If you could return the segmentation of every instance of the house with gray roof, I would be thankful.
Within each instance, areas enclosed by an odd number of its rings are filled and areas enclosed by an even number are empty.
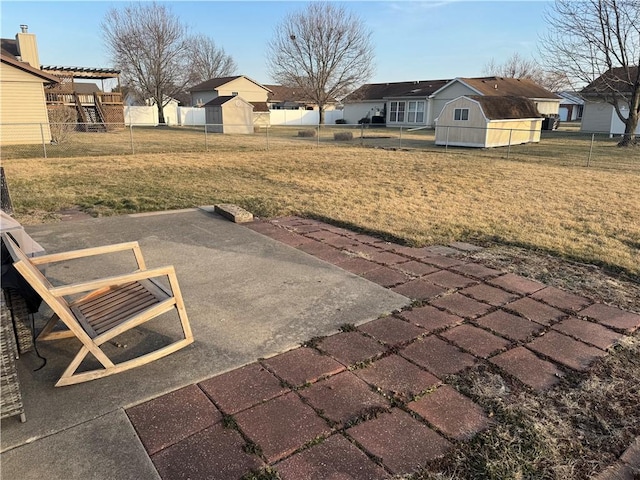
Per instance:
[[[640,81],[640,66],[632,66],[627,68],[623,67],[614,68],[608,71],[583,88],[580,94],[585,100],[581,127],[581,131],[590,132],[605,132],[611,135],[622,135],[625,131],[625,124],[619,117],[613,104],[617,104],[618,109],[622,115],[628,117],[634,101],[632,93],[636,84]],[[635,133],[640,136],[640,122]]]
[[[364,85],[344,99],[344,117],[348,123],[355,123],[364,118],[382,117],[387,126],[408,127],[433,127],[436,119],[447,102],[464,95],[493,96],[501,97],[508,96],[518,96],[530,99],[542,115],[557,115],[560,101],[558,96],[529,80],[499,77],[459,78],[447,80],[431,80]]]

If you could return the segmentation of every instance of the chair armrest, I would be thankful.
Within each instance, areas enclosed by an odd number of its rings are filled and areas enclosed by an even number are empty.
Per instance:
[[[137,241],[129,242],[103,246],[99,247],[95,247],[45,255],[34,257],[29,259],[33,265],[38,265],[69,260],[74,259],[123,251],[132,250],[135,256],[139,269],[143,270],[146,268],[140,247]]]
[[[107,287],[117,286],[136,281],[164,276],[175,277],[175,270],[173,266],[167,266],[146,270],[138,271],[133,273],[113,276],[100,279],[60,286],[49,289],[49,293],[56,297],[60,297],[99,289]]]

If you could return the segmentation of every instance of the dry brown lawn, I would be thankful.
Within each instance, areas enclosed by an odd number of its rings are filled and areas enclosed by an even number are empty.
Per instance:
[[[3,160],[17,217],[26,224],[54,217],[60,209],[78,206],[95,215],[103,215],[180,208],[224,202],[238,204],[260,216],[270,217],[293,214],[317,217],[418,245],[464,240],[482,243],[494,242],[521,246],[584,262],[602,265],[634,275],[640,274],[640,171],[620,171],[509,161],[465,154],[383,150],[353,147],[319,148],[290,147],[285,150],[254,152],[167,153],[50,159]]]

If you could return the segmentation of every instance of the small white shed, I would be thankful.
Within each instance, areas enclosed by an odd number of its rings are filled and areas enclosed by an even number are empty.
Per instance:
[[[532,100],[524,97],[510,96],[490,96],[466,95],[457,98],[446,103],[436,121],[436,145],[460,146],[485,148],[527,143],[540,141],[540,133],[543,119]]]
[[[207,132],[231,134],[254,134],[253,105],[244,100],[238,96],[222,96],[214,99],[204,105],[207,128]]]

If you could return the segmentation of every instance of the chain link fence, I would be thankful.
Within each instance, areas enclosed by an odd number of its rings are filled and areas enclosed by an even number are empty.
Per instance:
[[[434,129],[401,128],[362,124],[354,125],[345,124],[306,126],[255,126],[245,134],[220,132],[248,131],[246,125],[157,126],[153,125],[108,125],[102,128],[93,124],[1,124],[2,139],[28,138],[29,144],[1,144],[0,157],[4,160],[13,159],[87,157],[118,155],[136,155],[160,153],[266,151],[282,151],[303,148],[326,148],[359,147],[377,149],[418,151],[472,158],[502,159],[553,164],[640,171],[640,157],[634,149],[617,148],[618,138],[602,133],[586,133],[575,130],[542,130],[539,142],[507,145],[493,148],[456,147],[445,140],[444,145],[436,145]],[[505,132],[505,136],[516,138],[513,132]]]

